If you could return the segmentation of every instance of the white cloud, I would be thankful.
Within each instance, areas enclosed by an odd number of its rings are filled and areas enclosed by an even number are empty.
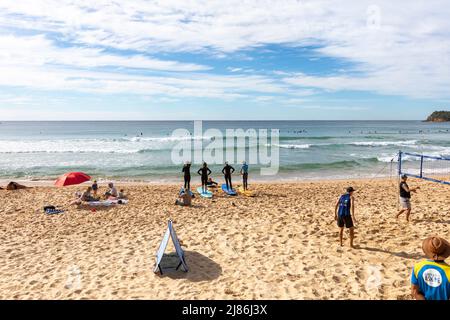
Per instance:
[[[7,106],[14,105],[29,105],[34,103],[34,99],[32,97],[26,96],[19,96],[5,95],[1,95],[0,98],[0,106],[3,105],[9,105]]]
[[[317,110],[340,111],[357,111],[368,110],[371,108],[367,107],[362,107],[342,106],[333,106],[315,105],[305,105],[300,107],[303,109]]]
[[[14,121],[20,119],[26,121],[43,121],[66,120],[93,120],[100,120],[104,119],[125,121],[127,120],[148,119],[148,115],[144,112],[132,112],[128,111],[124,112],[113,111],[115,112],[103,111],[80,111],[74,110],[68,114],[68,112],[51,110],[52,111],[42,110],[16,109],[1,109],[2,113],[2,121]]]
[[[51,41],[46,38],[42,35],[34,36],[28,36],[0,35],[0,65],[15,66],[40,66],[57,65],[86,68],[106,67],[127,68],[145,69],[161,71],[198,71],[209,70],[210,67],[194,64],[148,58],[142,55],[123,56],[110,54],[100,49],[76,47],[58,47]]]
[[[219,98],[228,100],[239,98],[251,93],[280,93],[285,91],[283,85],[275,83],[272,79],[257,75],[233,76],[227,76],[203,74],[191,74],[184,76],[178,74],[173,76],[169,75],[163,76],[126,74],[114,72],[106,72],[50,67],[42,68],[34,66],[0,66],[0,86],[19,86],[45,90],[63,90],[93,93],[118,94],[159,95],[165,95],[173,97],[196,97]]]
[[[123,93],[149,95],[166,95],[174,97],[204,97],[230,99],[242,97],[245,92],[282,92],[285,84],[277,84],[272,79],[257,75],[237,76],[227,76],[199,73],[210,68],[202,65],[152,59],[140,55],[128,56],[112,55],[97,49],[75,47],[63,48],[55,46],[53,42],[41,35],[31,36],[0,35],[0,85],[7,86],[20,86],[45,90],[71,90],[94,93]],[[171,71],[163,75],[143,74],[129,69],[147,69],[151,71]],[[108,72],[99,67],[113,67]]]
[[[390,1],[386,0],[368,1],[294,0],[267,1],[231,0],[226,3],[219,1],[181,1],[175,0],[153,1],[130,0],[119,2],[101,1],[37,0],[31,1],[1,0],[0,5],[0,31],[22,30],[31,33],[57,35],[58,38],[77,45],[67,48],[58,47],[44,36],[2,36],[0,43],[0,72],[6,72],[14,84],[52,89],[65,89],[98,92],[162,93],[172,96],[217,97],[228,99],[238,98],[251,92],[292,94],[296,87],[327,91],[358,90],[420,98],[448,98],[450,81],[450,10],[446,0]],[[167,78],[130,76],[127,72],[108,74],[97,71],[98,75],[89,75],[77,69],[102,67],[133,68],[179,72],[207,72],[208,66],[149,58],[145,55],[160,52],[195,52],[220,57],[241,50],[251,50],[267,44],[278,44],[295,47],[314,44],[318,46],[314,59],[324,56],[351,62],[351,67],[338,74],[320,76],[304,74],[287,75],[277,74],[276,80],[267,76],[229,77],[218,75],[193,74],[188,77],[178,74],[171,74]],[[127,57],[108,53],[105,48],[143,52]],[[0,83],[8,86],[8,79],[2,73]],[[58,69],[56,65],[66,66]]]

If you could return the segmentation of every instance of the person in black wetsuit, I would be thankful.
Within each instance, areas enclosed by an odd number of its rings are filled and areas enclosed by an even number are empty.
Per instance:
[[[207,189],[208,177],[212,172],[211,171],[208,167],[206,162],[203,162],[203,166],[197,172],[200,176],[201,174],[202,192],[205,193],[206,193]]]
[[[184,166],[183,167],[182,171],[184,174],[184,189],[186,190],[190,190],[190,179],[191,181],[190,166],[191,166],[190,162],[186,162]]]
[[[226,162],[225,161],[225,165],[223,169],[222,168],[222,173],[224,174],[226,185],[228,190],[232,190],[231,174],[236,170]]]

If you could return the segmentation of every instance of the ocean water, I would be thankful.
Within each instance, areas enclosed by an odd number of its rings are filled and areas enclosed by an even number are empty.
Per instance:
[[[204,148],[211,142],[209,136],[198,136],[194,134],[194,123],[190,121],[142,121],[106,122],[0,122],[0,179],[18,179],[47,180],[69,171],[83,171],[98,179],[149,181],[178,181],[181,177],[181,166],[172,162],[172,149],[183,140],[199,140]],[[396,167],[396,163],[391,164],[391,160],[399,150],[430,155],[450,157],[450,123],[429,123],[418,121],[203,121],[203,131],[214,128],[225,134],[226,129],[271,129],[279,129],[280,135],[277,143],[262,139],[255,144],[248,141],[244,149],[248,152],[256,152],[262,147],[279,148],[279,169],[277,175],[267,176],[260,175],[260,168],[268,165],[254,164],[250,165],[250,178],[258,180],[295,180],[353,178],[389,176]],[[173,131],[182,128],[189,130],[193,136],[172,137]],[[214,177],[220,179],[222,165],[210,165]],[[201,166],[194,163],[192,173]],[[240,163],[235,163],[235,168],[240,169]]]

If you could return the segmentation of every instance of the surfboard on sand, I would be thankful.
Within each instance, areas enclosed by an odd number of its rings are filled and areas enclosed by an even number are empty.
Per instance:
[[[221,187],[224,192],[229,195],[233,195],[233,196],[237,194],[235,190],[233,189],[229,190],[231,189],[228,189],[226,184],[222,184],[222,186]]]
[[[198,193],[203,197],[208,198],[212,198],[213,194],[212,192],[207,190],[208,191],[204,192],[203,191],[202,187],[198,187],[197,190]]]
[[[245,196],[251,197],[255,196],[254,192],[249,190],[244,190],[244,189],[242,186],[238,188],[239,193]]]

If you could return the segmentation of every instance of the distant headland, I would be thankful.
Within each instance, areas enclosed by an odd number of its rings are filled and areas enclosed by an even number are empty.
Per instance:
[[[450,111],[435,111],[425,120],[428,122],[449,122],[450,120]]]

